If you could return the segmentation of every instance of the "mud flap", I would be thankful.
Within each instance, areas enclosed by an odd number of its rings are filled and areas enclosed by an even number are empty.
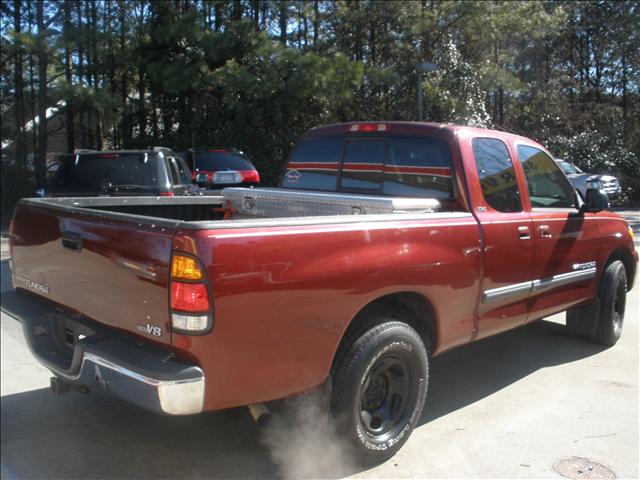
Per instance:
[[[572,333],[579,335],[595,335],[599,319],[600,303],[598,296],[597,295],[590,304],[585,306],[567,311],[566,318],[566,325],[568,330]]]

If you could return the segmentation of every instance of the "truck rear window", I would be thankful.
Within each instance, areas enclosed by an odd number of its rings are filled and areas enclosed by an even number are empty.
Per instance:
[[[322,138],[302,141],[296,145],[288,164],[286,173],[283,179],[282,186],[286,188],[332,191],[336,191],[338,170],[343,142],[343,138]]]
[[[98,192],[112,186],[153,187],[158,185],[158,170],[156,162],[151,159],[149,155],[142,153],[99,153],[93,154],[68,155],[61,159],[61,165],[52,182],[52,189],[59,190],[85,192],[93,191]]]
[[[379,194],[394,196],[427,197],[444,199],[453,197],[452,164],[451,155],[448,145],[439,139],[425,138],[384,137],[369,137],[367,138],[325,138],[304,140],[297,145],[292,155],[282,182],[282,187],[300,189]]]

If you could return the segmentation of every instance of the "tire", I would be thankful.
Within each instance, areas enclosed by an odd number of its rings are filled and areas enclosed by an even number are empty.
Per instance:
[[[621,261],[617,260],[607,266],[603,274],[599,288],[598,294],[600,302],[600,308],[596,332],[591,338],[594,343],[605,346],[613,346],[619,339],[621,335],[623,325],[626,302],[626,294],[627,288],[626,273],[624,265]]]
[[[425,403],[428,383],[428,355],[419,334],[407,324],[385,317],[376,317],[364,331],[345,344],[337,359],[338,364],[334,366],[334,377],[331,404],[331,415],[336,421],[338,430],[353,447],[360,460],[366,463],[382,461],[394,455],[407,440],[419,420]]]

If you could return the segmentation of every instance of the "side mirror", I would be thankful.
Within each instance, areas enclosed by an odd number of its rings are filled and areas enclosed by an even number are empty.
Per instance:
[[[35,193],[36,196],[41,198],[45,197],[46,193],[44,188],[40,188],[36,190]]]
[[[581,208],[581,212],[584,213],[585,212],[596,213],[609,208],[609,202],[607,194],[602,190],[594,188],[588,188],[586,192],[585,204]]]

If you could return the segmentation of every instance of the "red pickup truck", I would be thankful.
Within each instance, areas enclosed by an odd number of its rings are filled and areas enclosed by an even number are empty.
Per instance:
[[[421,415],[427,392],[429,357],[565,310],[568,328],[602,345],[614,345],[621,335],[627,291],[631,289],[638,260],[628,223],[608,211],[605,193],[589,189],[584,204],[545,148],[529,139],[501,132],[461,126],[403,122],[341,123],[312,129],[295,145],[278,189],[232,189],[222,197],[148,198],[55,198],[22,200],[16,208],[10,231],[14,295],[28,303],[14,314],[22,320],[26,339],[36,358],[53,372],[52,387],[59,392],[75,389],[104,389],[145,408],[164,414],[189,414],[277,400],[322,389],[331,392],[330,407],[338,426],[360,454],[375,459],[389,458],[405,442]]]

